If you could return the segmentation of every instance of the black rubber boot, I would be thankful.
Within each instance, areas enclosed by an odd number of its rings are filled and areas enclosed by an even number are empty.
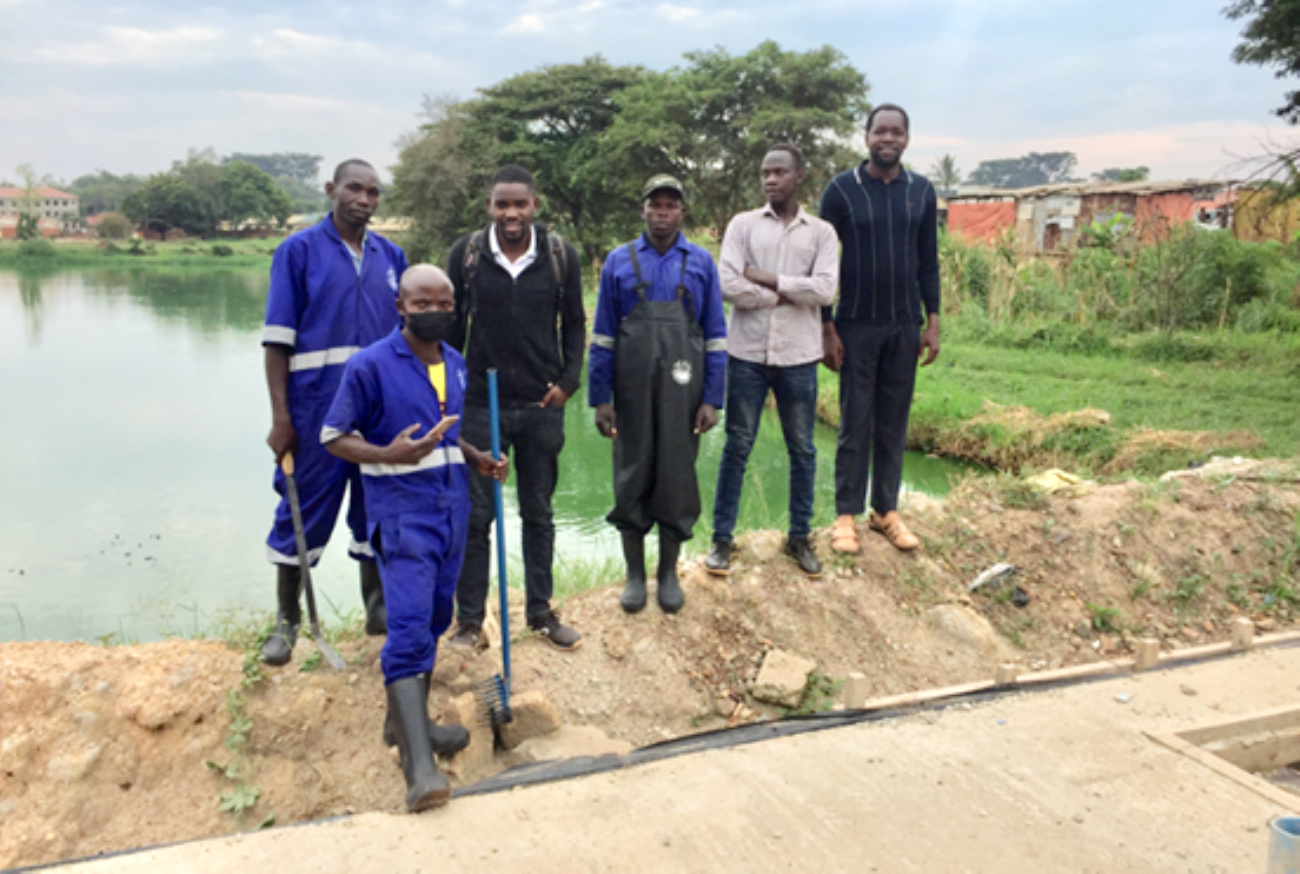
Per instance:
[[[627,571],[627,580],[620,601],[623,610],[631,615],[640,612],[647,604],[647,587],[644,548],[644,536],[636,533],[624,531],[622,535],[622,543]]]
[[[297,566],[277,565],[277,616],[274,630],[264,643],[261,651],[264,662],[273,666],[283,666],[291,660],[293,645],[296,639],[301,622],[301,607],[299,601],[299,582],[300,570]]]
[[[390,684],[386,688],[389,713],[392,720],[407,790],[405,803],[409,812],[416,812],[447,804],[451,795],[451,788],[448,780],[435,766],[427,728],[428,720],[425,690],[419,676],[400,679]]]
[[[661,533],[659,553],[657,599],[662,610],[666,613],[673,614],[679,612],[684,605],[685,597],[677,576],[677,564],[681,543],[669,535]]]
[[[370,636],[387,635],[386,610],[381,579],[377,563],[373,561],[362,560],[358,562],[360,570],[361,590],[366,613],[365,633]]]
[[[430,718],[428,722],[428,731],[432,752],[439,755],[452,755],[466,748],[470,741],[469,731],[464,727],[455,725],[445,726],[439,725]],[[391,709],[386,716],[383,729],[383,741],[389,747],[397,745],[397,738]],[[416,676],[421,682],[427,701],[430,679],[430,674],[421,674]]]

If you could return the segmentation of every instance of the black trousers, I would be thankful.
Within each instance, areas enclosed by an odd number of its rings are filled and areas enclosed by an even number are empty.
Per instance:
[[[920,328],[914,323],[837,323],[836,328],[845,350],[840,375],[839,395],[841,418],[837,446],[835,473],[837,515],[859,515],[864,512],[868,478],[871,486],[871,508],[881,514],[896,510],[901,481],[909,413],[914,391],[920,344]]]
[[[522,544],[527,618],[536,618],[548,613],[553,592],[553,562],[555,531],[551,501],[558,481],[558,458],[564,445],[564,407],[500,409],[501,451],[509,455],[515,477],[522,528]],[[488,537],[495,518],[493,480],[472,471],[470,475],[471,508],[464,562],[456,590],[457,614],[461,623],[481,623],[484,618],[492,556]],[[486,450],[490,447],[490,420],[488,408],[465,406],[460,433],[475,448]]]

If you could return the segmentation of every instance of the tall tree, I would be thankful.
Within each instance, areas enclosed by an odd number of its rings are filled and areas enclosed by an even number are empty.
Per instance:
[[[412,222],[411,238],[407,241],[408,255],[414,260],[436,260],[443,257],[457,237],[476,226],[483,216],[484,184],[497,157],[494,149],[471,131],[465,107],[448,94],[435,97],[425,95],[421,112],[424,122],[419,131],[400,138],[398,163],[393,168],[393,191],[387,198],[395,211],[409,217]]]
[[[1280,79],[1300,77],[1300,0],[1234,0],[1223,12],[1231,20],[1247,19],[1247,23],[1242,32],[1242,41],[1234,48],[1233,59],[1238,63],[1278,67],[1274,75]],[[1275,110],[1275,114],[1294,124],[1300,124],[1300,88],[1286,93],[1283,105]]]
[[[861,134],[860,124],[869,109],[867,79],[837,50],[828,46],[801,53],[783,51],[776,42],[766,41],[744,56],[732,56],[720,48],[686,54],[687,67],[647,75],[644,80],[625,89],[617,98],[622,110],[610,128],[610,143],[617,163],[627,169],[623,188],[631,195],[652,172],[669,171],[680,177],[687,187],[687,203],[697,222],[711,225],[721,234],[732,215],[762,202],[758,169],[765,151],[775,142],[792,142],[804,152],[808,173],[805,192],[818,192],[834,173],[857,158],[844,144]]]
[[[1070,175],[1077,163],[1077,156],[1073,152],[1031,153],[1022,157],[987,160],[980,163],[967,180],[968,184],[993,186],[999,188],[1020,188],[1074,181]]]
[[[126,197],[143,186],[145,182],[143,178],[130,174],[119,176],[99,168],[94,174],[86,174],[75,179],[69,186],[69,190],[78,196],[81,213],[85,216],[92,216],[107,212],[120,211],[122,204]]]
[[[255,166],[271,177],[277,179],[284,177],[295,179],[309,186],[315,186],[318,181],[322,156],[303,153],[271,153],[267,154],[233,153],[224,159],[224,163],[246,162]]]
[[[22,181],[22,194],[19,199],[19,213],[16,234],[20,240],[40,236],[39,224],[40,180],[31,164],[24,163],[15,169]]]
[[[1108,168],[1092,174],[1092,180],[1099,182],[1117,182],[1121,183],[1146,181],[1150,175],[1150,169],[1144,166],[1129,168]]]
[[[947,196],[961,183],[961,175],[953,155],[945,154],[935,161],[930,170],[930,181],[942,195]]]
[[[283,227],[292,210],[292,204],[288,196],[272,177],[251,162],[235,161],[225,165],[219,181],[222,209],[221,218],[236,228],[248,221],[260,226]]]

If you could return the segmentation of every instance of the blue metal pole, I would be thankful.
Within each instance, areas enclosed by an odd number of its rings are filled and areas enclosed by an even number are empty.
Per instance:
[[[496,541],[498,557],[498,583],[500,607],[500,619],[502,642],[502,655],[506,700],[509,701],[511,681],[510,643],[507,588],[507,556],[504,527],[504,506],[502,485],[500,481],[493,479],[496,521]],[[487,371],[490,416],[491,452],[494,460],[501,460],[501,449],[497,373],[494,368]]]

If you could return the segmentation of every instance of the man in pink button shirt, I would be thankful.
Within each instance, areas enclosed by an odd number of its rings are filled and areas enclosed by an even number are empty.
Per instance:
[[[729,571],[735,527],[746,464],[758,431],[767,394],[773,391],[790,460],[789,530],[786,551],[806,575],[817,578],[823,569],[809,542],[816,469],[816,452],[813,439],[817,393],[817,366],[823,355],[820,308],[833,303],[838,269],[838,240],[832,225],[803,211],[797,196],[805,176],[803,154],[792,144],[776,144],[766,154],[761,169],[766,206],[734,216],[726,231],[721,249],[720,272],[723,299],[732,305],[727,365],[726,442],[720,465],[715,499],[713,545],[704,565],[711,574],[726,575]]]

